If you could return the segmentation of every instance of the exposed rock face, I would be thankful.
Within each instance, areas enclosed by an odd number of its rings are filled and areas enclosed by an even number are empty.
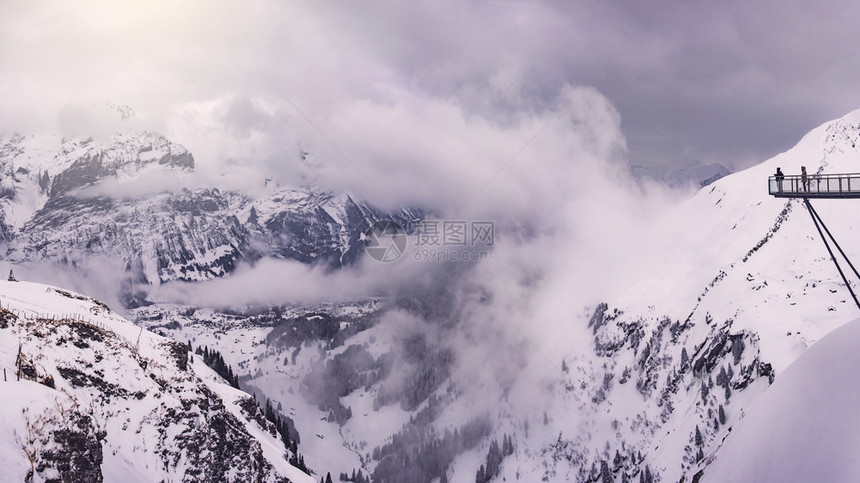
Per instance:
[[[74,481],[99,482],[103,481],[101,466],[103,459],[103,451],[101,442],[107,434],[96,429],[93,419],[88,415],[73,411],[66,422],[48,435],[47,443],[37,456],[39,463],[35,469],[37,474],[44,475],[55,473],[57,477],[46,477],[45,482],[53,481],[57,482]]]

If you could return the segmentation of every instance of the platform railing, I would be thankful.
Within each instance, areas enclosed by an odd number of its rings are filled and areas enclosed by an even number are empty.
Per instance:
[[[770,176],[768,181],[769,185],[769,194],[776,197],[823,198],[845,198],[860,197],[860,173],[850,173],[848,174],[811,174],[807,176],[807,183],[803,184],[802,175],[785,175],[781,181],[777,180],[776,176]]]

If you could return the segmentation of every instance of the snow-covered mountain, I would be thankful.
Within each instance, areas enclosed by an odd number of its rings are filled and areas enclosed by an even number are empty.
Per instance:
[[[109,142],[101,143],[89,138],[61,138],[55,135],[30,134],[0,138],[0,241],[6,241],[6,258],[22,263],[45,261],[74,266],[85,265],[88,260],[101,259],[127,273],[127,281],[139,284],[158,284],[172,280],[197,281],[223,276],[242,262],[253,262],[265,256],[340,267],[354,262],[363,250],[362,234],[378,218],[395,219],[407,228],[423,215],[406,207],[396,213],[384,212],[344,194],[334,194],[314,188],[272,186],[258,197],[212,188],[148,190],[139,186],[155,179],[187,179],[194,167],[194,158],[185,148],[151,132],[116,134]],[[133,306],[141,295],[125,289],[125,300]]]
[[[0,281],[0,361],[4,374],[0,396],[0,457],[5,481],[316,481],[289,463],[290,452],[263,416],[251,396],[228,385],[198,357],[191,356],[186,345],[155,335],[119,317],[101,302],[79,294],[41,284]]]
[[[720,178],[660,218],[637,240],[636,253],[613,277],[611,287],[584,306],[570,304],[561,316],[480,322],[505,302],[511,292],[497,291],[487,277],[468,278],[483,265],[462,269],[433,285],[385,297],[345,302],[229,309],[158,303],[130,310],[135,323],[194,346],[217,347],[244,387],[284,408],[303,437],[302,451],[309,466],[350,476],[355,469],[377,481],[689,481],[703,477],[718,480],[739,450],[732,449],[734,433],[742,442],[758,401],[766,401],[791,365],[812,345],[858,315],[801,202],[768,197],[765,181],[780,166],[784,172],[857,172],[860,164],[860,111],[815,129],[790,150],[755,167]],[[382,215],[348,198],[306,189],[275,189],[259,199],[209,189],[150,195],[132,202],[113,197],[48,196],[24,223],[7,223],[11,257],[56,260],[69,253],[78,260],[105,254],[123,262],[140,281],[200,280],[225,275],[235,261],[265,255],[309,261],[323,257],[342,265],[358,254],[352,228]],[[852,257],[860,238],[860,223],[849,200],[814,201],[817,210]],[[551,334],[551,344],[532,340],[541,334]],[[405,222],[416,216],[407,210],[398,215]],[[519,286],[535,285],[536,275]]]

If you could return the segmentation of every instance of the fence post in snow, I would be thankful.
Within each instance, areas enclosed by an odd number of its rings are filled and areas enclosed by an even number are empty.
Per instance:
[[[17,376],[17,380],[20,381],[21,369],[20,359],[21,357],[21,343],[19,340],[19,345],[18,354],[16,358]]]

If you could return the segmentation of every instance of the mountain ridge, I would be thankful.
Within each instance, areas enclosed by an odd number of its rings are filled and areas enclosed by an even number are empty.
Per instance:
[[[230,387],[199,360],[189,356],[188,346],[145,331],[111,312],[104,304],[86,296],[40,284],[2,281],[0,287],[3,341],[0,362],[8,372],[3,393],[17,396],[2,398],[4,419],[0,436],[2,447],[17,448],[4,456],[6,474],[26,479],[35,477],[98,481],[120,478],[140,482],[167,479],[230,479],[250,481],[316,481],[285,461],[290,452],[243,408],[250,396]]]

